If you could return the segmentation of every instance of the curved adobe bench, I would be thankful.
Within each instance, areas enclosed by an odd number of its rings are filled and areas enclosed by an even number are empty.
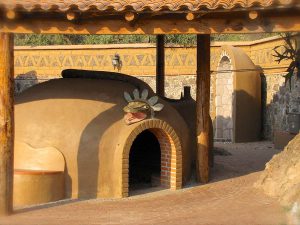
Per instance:
[[[14,206],[18,206],[33,205],[56,201],[64,198],[64,157],[57,149],[52,147],[42,148],[33,148],[25,143],[16,143],[15,147],[14,178]]]

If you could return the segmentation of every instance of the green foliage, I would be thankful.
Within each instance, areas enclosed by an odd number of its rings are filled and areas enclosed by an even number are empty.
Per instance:
[[[155,36],[151,35],[49,35],[27,34],[16,34],[15,41],[15,46],[33,46],[56,45],[74,45],[97,44],[117,44],[138,43],[155,43]]]
[[[197,45],[196,44],[196,35],[191,35],[189,34],[185,35],[181,35],[175,34],[177,35],[166,35],[165,42],[166,44],[173,45],[193,46]]]
[[[118,44],[137,43],[151,43],[155,42],[155,36],[147,35],[84,35],[82,44]]]
[[[153,35],[52,35],[30,34],[16,34],[15,41],[15,46],[33,46],[56,45],[74,45],[97,44],[116,44],[139,43],[155,43],[157,38]],[[274,34],[258,34],[248,35],[238,34],[234,35],[222,34],[220,35],[212,35],[212,41],[246,41],[259,39],[276,35]],[[189,34],[185,35],[173,34],[175,35],[166,35],[165,43],[171,45],[196,46],[196,35]]]
[[[15,45],[21,46],[19,45],[30,46],[36,46],[43,45],[41,46],[48,45],[55,45],[72,44],[71,40],[69,39],[67,35],[48,35],[30,34],[31,35],[25,34],[18,34],[20,35],[15,35]]]
[[[260,33],[256,34],[246,34],[248,35],[242,34],[228,34],[212,35],[212,40],[215,41],[250,41],[257,40],[265,38],[275,36],[280,34],[278,33]]]

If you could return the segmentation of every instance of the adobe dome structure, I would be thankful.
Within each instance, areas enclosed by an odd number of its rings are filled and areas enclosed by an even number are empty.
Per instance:
[[[148,118],[140,122],[129,125],[125,124],[123,108],[128,104],[124,99],[124,92],[133,93],[134,89],[142,90],[148,89],[150,98],[155,95],[149,86],[136,78],[107,72],[65,71],[62,79],[51,80],[37,85],[27,90],[20,95],[16,97],[15,114],[15,120],[17,125],[15,129],[15,170],[30,170],[38,168],[40,170],[63,170],[65,198],[97,198],[102,197],[115,198],[128,196],[130,173],[131,167],[130,160],[130,154],[134,141],[145,131],[154,135],[160,146],[159,177],[162,185],[172,189],[179,189],[190,178],[192,159],[194,153],[193,132],[188,123],[174,106],[176,102],[159,98],[158,102],[164,105],[163,110],[155,114],[155,118]],[[38,164],[36,168],[28,165],[28,161]],[[151,145],[151,143],[144,142],[144,146]],[[182,100],[178,101],[178,105],[183,104]]]

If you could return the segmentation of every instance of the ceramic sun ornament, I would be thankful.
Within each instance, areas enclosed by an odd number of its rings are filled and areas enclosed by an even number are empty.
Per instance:
[[[129,103],[123,109],[126,114],[125,113],[124,119],[126,124],[129,125],[143,120],[150,116],[150,118],[154,118],[155,114],[155,113],[160,111],[164,108],[164,104],[158,103],[158,97],[154,96],[148,99],[148,95],[149,93],[147,89],[144,89],[140,95],[139,89],[135,89],[133,92],[133,98],[128,92],[124,92],[124,96],[125,100]]]

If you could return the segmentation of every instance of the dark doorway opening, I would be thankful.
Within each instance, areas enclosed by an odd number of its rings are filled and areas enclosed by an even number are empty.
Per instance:
[[[160,145],[156,137],[153,133],[147,130],[139,134],[134,141],[131,147],[129,159],[129,191],[134,191],[147,188],[156,187],[160,186],[161,161],[161,152]]]

